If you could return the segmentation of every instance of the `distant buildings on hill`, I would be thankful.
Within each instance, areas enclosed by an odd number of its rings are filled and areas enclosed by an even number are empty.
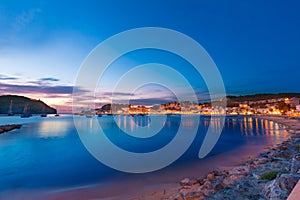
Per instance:
[[[282,93],[280,96],[274,96],[271,99],[269,94],[268,96],[270,98],[262,99],[264,98],[263,94],[258,97],[258,95],[254,95],[255,98],[251,98],[247,96],[247,98],[241,97],[227,97],[225,101],[225,99],[218,101],[222,102],[226,101],[227,105],[226,108],[221,106],[217,106],[219,102],[209,103],[200,103],[200,104],[192,102],[172,102],[164,104],[149,106],[138,105],[114,104],[113,105],[109,104],[104,105],[100,108],[91,111],[94,114],[161,114],[193,114],[216,115],[284,115],[300,115],[300,97],[283,97]],[[75,113],[84,115],[85,111],[80,112],[82,113]]]
[[[241,114],[245,115],[254,114],[275,115],[299,115],[300,113],[300,98],[294,97],[292,98],[278,98],[265,100],[249,101],[239,102],[239,107],[235,106],[229,107],[226,108],[227,114]]]

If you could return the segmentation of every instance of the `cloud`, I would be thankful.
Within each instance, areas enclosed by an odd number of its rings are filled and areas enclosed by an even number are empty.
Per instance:
[[[177,101],[179,100],[175,97],[171,97],[173,98],[153,98],[137,99],[133,99],[128,102],[135,105],[150,105],[161,104],[168,103],[173,101]]]
[[[129,97],[134,96],[134,94],[129,92],[101,92],[96,96],[105,97],[113,97],[111,96],[118,97]]]
[[[145,91],[138,94],[136,94],[128,92],[102,92],[96,95],[98,100],[99,99],[101,103],[113,102],[114,103],[122,103],[126,104],[131,103],[137,105],[151,105],[165,103],[172,101],[177,101],[177,98],[173,95],[168,93],[164,94],[158,93],[153,93],[149,94],[149,90],[148,92]]]
[[[149,90],[148,89],[144,90],[136,91],[132,93],[130,92],[118,92],[120,91],[114,92],[104,91],[100,92],[100,91],[96,93],[97,102],[100,103],[111,103],[109,102],[125,104],[131,103],[137,105],[150,105],[166,103],[174,101],[178,101],[177,97],[170,91],[162,89],[157,89],[153,88]]]
[[[0,83],[0,90],[3,91],[1,92],[6,91],[6,93],[15,93],[26,94],[34,93],[53,94],[72,94],[73,92],[73,86],[57,86],[37,85],[14,85],[10,84]],[[79,88],[77,91],[84,93],[86,91]]]
[[[2,74],[0,74],[0,80],[17,80],[18,78],[4,75]]]
[[[61,81],[59,79],[51,77],[48,77],[44,78],[40,78],[39,81],[43,81],[47,82],[48,81],[54,82]]]
[[[48,85],[49,83],[56,82],[60,81],[60,79],[51,77],[45,77],[47,78],[42,78],[32,81],[27,81],[27,83],[35,85],[39,85],[40,86],[44,85]]]

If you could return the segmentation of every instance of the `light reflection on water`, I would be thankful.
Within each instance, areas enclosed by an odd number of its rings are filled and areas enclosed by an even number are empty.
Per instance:
[[[67,134],[67,130],[71,128],[71,124],[69,122],[65,121],[55,120],[57,121],[43,121],[39,123],[37,123],[37,132],[36,132],[39,136],[43,138],[58,137],[63,137]]]
[[[89,154],[80,141],[73,123],[72,116],[57,118],[31,119],[25,123],[21,129],[0,135],[0,191],[9,190],[13,191],[15,188],[50,187],[57,187],[97,183],[106,181],[111,176],[115,176],[119,173],[103,165],[96,160]],[[217,117],[212,118],[204,116],[200,117],[200,126],[196,128],[193,119],[196,116],[187,116],[182,118],[179,116],[168,116],[166,122],[161,122],[164,126],[160,133],[149,138],[144,139],[131,137],[123,132],[118,127],[122,126],[126,130],[133,133],[139,127],[150,128],[152,120],[150,116],[127,116],[119,115],[114,122],[113,116],[104,116],[97,119],[103,129],[116,145],[131,151],[142,152],[150,151],[161,148],[173,139],[181,121],[187,135],[191,129],[198,128],[198,133],[191,147],[174,165],[183,165],[188,159],[198,163],[198,152],[210,122],[213,129],[217,132],[221,127],[221,120]],[[269,143],[275,144],[287,138],[287,132],[284,127],[274,122],[253,117],[227,117],[223,131],[217,144],[211,153],[210,156],[232,150],[244,145],[255,145]],[[87,135],[94,133],[95,124],[93,122],[95,118],[91,119],[83,117],[75,116],[80,118],[81,126],[85,128]],[[15,118],[6,118],[3,118],[3,123],[12,120],[22,120]]]
[[[136,115],[119,115],[115,117],[118,127],[119,127],[125,130],[128,130],[128,127],[130,127],[130,132],[134,132],[134,129],[138,127],[147,127],[149,128],[151,123],[151,119],[149,116],[145,115],[146,116]]]
[[[253,117],[241,117],[243,118],[236,119],[232,119],[232,121],[227,120],[226,128],[227,127],[228,128],[232,126],[232,128],[236,128],[236,121],[238,121],[240,132],[245,136],[267,135],[269,135],[285,136],[287,132],[284,126],[278,124],[278,123],[264,119],[260,119]]]

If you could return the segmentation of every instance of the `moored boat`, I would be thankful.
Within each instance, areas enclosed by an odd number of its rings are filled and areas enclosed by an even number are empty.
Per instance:
[[[14,116],[14,114],[12,110],[12,103],[13,101],[11,99],[10,104],[9,111],[8,112],[8,116]]]
[[[29,111],[29,107],[27,103],[24,107],[24,110],[22,116],[21,114],[21,118],[28,118],[32,116],[32,115]]]

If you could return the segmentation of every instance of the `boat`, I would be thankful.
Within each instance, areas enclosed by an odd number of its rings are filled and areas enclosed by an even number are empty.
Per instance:
[[[94,114],[93,110],[90,108],[88,108],[85,112],[84,110],[84,114],[86,118],[92,118]]]
[[[22,113],[21,118],[28,118],[32,116],[32,114],[30,114],[29,109],[29,107],[27,103],[24,107],[23,114]]]
[[[93,115],[91,111],[86,111],[85,114],[86,118],[92,118]]]
[[[39,116],[43,117],[47,117],[47,115],[45,111],[45,105],[43,108],[43,111],[41,115]]]
[[[14,113],[12,111],[12,103],[13,101],[11,99],[10,104],[9,111],[8,112],[8,116],[14,116]]]
[[[28,118],[32,116],[31,114],[24,114],[24,112],[21,116],[21,118]]]
[[[53,115],[56,117],[57,117],[61,116],[58,114]]]

